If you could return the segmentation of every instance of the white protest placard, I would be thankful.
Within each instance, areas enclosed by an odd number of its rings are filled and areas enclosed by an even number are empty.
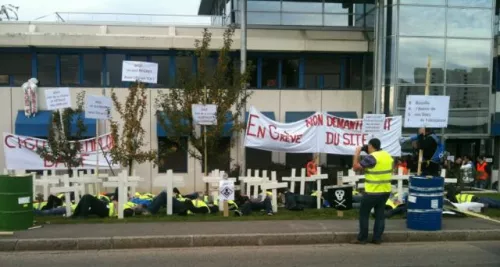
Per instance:
[[[406,101],[406,107],[404,121],[404,128],[419,128],[423,127],[430,128],[446,128],[448,124],[449,104],[450,100],[450,96],[412,95],[408,95]]]
[[[305,119],[290,123],[283,123],[272,120],[264,115],[252,106],[248,117],[245,139],[245,146],[268,151],[292,153],[321,153],[343,155],[354,155],[356,148],[367,144],[371,137],[369,134],[362,132],[363,119],[353,119],[337,117],[326,113],[322,113],[318,112]],[[393,156],[401,156],[401,147],[400,142],[402,126],[402,116],[396,116],[394,117],[386,117],[383,126],[383,130],[376,136],[380,139],[382,148]]]
[[[221,180],[219,183],[219,199],[221,202],[224,201],[234,201],[234,182],[230,180]]]
[[[152,62],[130,61],[123,61],[122,66],[122,81],[133,82],[138,81],[146,83],[150,83],[155,84],[157,83],[158,69],[158,64]]]
[[[45,90],[45,94],[47,107],[47,110],[56,110],[60,109],[69,108],[71,107],[71,97],[69,88],[54,88],[56,89],[51,89]]]
[[[85,114],[85,118],[94,119],[103,119],[105,120],[110,118],[110,111],[112,107],[112,101],[110,97],[91,95],[87,95],[86,99]]]
[[[386,118],[385,114],[364,114],[363,119],[362,131],[363,133],[372,134],[378,134],[382,132],[384,128],[385,118]]]
[[[216,117],[217,111],[217,105],[211,104],[193,104],[192,106],[192,110],[193,120],[196,124],[201,125],[217,125],[217,121]]]

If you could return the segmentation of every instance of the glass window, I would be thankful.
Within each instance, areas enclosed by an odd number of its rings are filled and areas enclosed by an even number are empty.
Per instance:
[[[121,54],[108,54],[107,57],[107,80],[108,86],[122,86],[123,84],[121,80],[122,76],[122,63],[125,59],[125,55]]]
[[[48,86],[57,86],[56,77],[57,79],[56,70],[56,62],[57,58],[55,54],[38,54],[37,56],[38,58],[37,75],[39,82],[39,86],[47,87]]]
[[[170,84],[169,85],[170,75],[170,57],[168,56],[152,56],[150,61],[157,63],[158,65],[158,76],[157,87],[167,88]]]
[[[405,108],[406,104],[406,97],[409,95],[424,95],[425,93],[425,87],[423,86],[411,85],[400,85],[399,88],[398,95],[397,100],[398,98],[398,103],[397,107],[400,108]],[[443,95],[443,91],[444,91],[442,86],[431,86],[429,89],[429,95]],[[404,109],[403,111],[402,115],[404,115]]]
[[[407,37],[401,37],[399,40],[399,51],[398,74],[398,83],[404,84],[405,83],[425,83],[427,64],[427,60],[428,56],[431,56],[431,74],[432,76],[431,83],[442,83],[444,79],[444,55],[445,57],[444,39],[431,39]]]
[[[252,25],[279,25],[281,24],[280,15],[282,13],[276,12],[260,12],[248,11],[247,19],[247,23]]]
[[[402,4],[406,4],[423,5],[445,5],[445,1],[447,0],[399,0],[399,3]]]
[[[491,10],[487,9],[453,8],[448,8],[447,23],[447,36],[455,37],[482,38],[492,38],[492,14]]]
[[[325,0],[325,13],[337,13],[348,14],[349,9],[346,7],[343,6],[345,5],[341,3],[340,4],[338,0]]]
[[[146,56],[130,55],[128,59],[128,60],[133,61],[138,61],[147,62],[148,60],[147,61],[147,56]]]
[[[439,7],[428,7],[406,6],[400,6],[399,31],[399,35],[416,36],[438,36],[440,37],[445,35],[445,13],[446,9]]]
[[[388,37],[390,38],[386,38],[385,56],[385,60],[383,64],[383,76],[382,80],[383,84],[389,85],[395,83],[396,75],[396,59],[398,58],[396,55],[396,42],[397,38],[393,37]]]
[[[167,170],[171,169],[175,172],[182,173],[188,173],[188,154],[186,149],[188,144],[188,138],[180,138],[180,144],[176,143],[165,137],[158,137],[158,146],[160,151],[170,150],[172,152],[166,155],[161,155],[159,161],[159,172],[164,174]]]
[[[358,90],[362,89],[361,81],[362,77],[362,57],[360,56],[358,57],[354,57],[345,59],[346,66],[345,87],[346,88],[358,89]]]
[[[84,78],[83,85],[88,86],[101,86],[102,82],[102,55],[98,54],[85,54],[83,57],[84,75],[83,73]]]
[[[246,158],[246,165],[247,169],[267,169],[272,163],[272,152],[258,149],[250,148],[245,148]]]
[[[281,5],[280,0],[247,0],[247,11],[280,11],[281,7]],[[239,8],[239,2],[237,7]]]
[[[258,59],[255,57],[250,57],[248,58],[247,69],[251,69],[250,79],[249,83],[251,88],[256,88],[257,86],[257,63]],[[241,68],[240,60],[239,59],[234,61],[236,65],[235,70],[239,72],[240,72]]]
[[[316,26],[320,26],[323,24],[322,17],[321,15],[315,14],[309,14],[301,13],[303,14],[295,13],[283,13],[281,14],[282,20],[281,24],[284,25],[301,25]],[[332,22],[333,24],[333,21],[329,21]]]
[[[283,0],[282,5],[282,11],[285,12],[293,12],[314,13],[322,13],[323,11],[323,5],[320,0],[315,3],[310,1],[306,2],[307,1],[287,0]]]
[[[31,78],[31,54],[0,54],[0,85],[9,85],[12,78],[15,86],[20,86],[24,83]]]
[[[189,76],[191,73],[192,75],[193,67],[193,58],[190,56],[176,56],[175,60],[176,68],[176,82],[179,82],[181,78],[188,78],[185,76]]]
[[[316,58],[313,57],[305,59],[305,68],[304,72],[305,88],[310,89],[327,88],[332,89],[336,89],[340,88],[340,59],[336,58]]]
[[[480,134],[488,132],[488,128],[490,117],[489,110],[468,109],[462,110],[456,110],[450,109],[449,113],[448,124],[447,128],[445,128],[445,133],[451,133],[474,134]]]
[[[473,7],[483,7],[492,8],[493,6],[493,0],[448,0],[448,5],[450,6],[454,6]]]
[[[215,57],[207,57],[205,63],[205,72],[206,78],[207,80],[211,80],[215,73],[217,66],[217,58]]]
[[[79,55],[60,55],[60,65],[61,76],[60,86],[74,86],[80,84],[80,72]]]
[[[367,89],[371,90],[373,86],[373,63],[374,65],[373,58],[373,54],[371,53],[366,55],[365,56],[365,82],[364,86],[366,90]]]
[[[282,61],[282,80],[281,82],[282,88],[298,88],[299,86],[299,60],[297,59],[288,59]]]
[[[349,17],[348,15],[332,14],[324,14],[324,26],[350,26],[349,23]]]
[[[490,94],[489,87],[468,87],[458,86],[456,87],[448,86],[446,90],[446,95],[450,96],[450,109],[466,108],[483,109],[489,109],[489,102]]]
[[[449,84],[489,84],[490,82],[491,48],[491,40],[472,40],[452,39],[448,39],[447,44],[447,64],[446,68],[447,82]]]
[[[277,88],[278,86],[277,80],[278,78],[279,59],[269,58],[263,58],[262,62],[262,87],[265,88]]]

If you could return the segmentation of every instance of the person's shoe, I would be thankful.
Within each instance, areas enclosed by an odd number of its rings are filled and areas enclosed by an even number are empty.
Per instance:
[[[378,240],[373,240],[369,243],[377,245],[381,245],[382,243],[382,241]]]
[[[273,216],[275,214],[271,212],[270,212],[266,214],[269,216]]]
[[[243,215],[241,211],[237,210],[234,211],[235,215],[236,216],[241,217]]]
[[[355,239],[351,241],[350,244],[359,245],[365,245],[366,243],[366,241],[361,241],[357,239]]]

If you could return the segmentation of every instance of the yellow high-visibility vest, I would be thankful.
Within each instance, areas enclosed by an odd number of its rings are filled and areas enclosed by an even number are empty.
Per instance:
[[[465,203],[472,202],[472,200],[474,196],[475,195],[469,194],[458,194],[457,193],[456,198],[459,204],[460,203]]]
[[[391,181],[393,170],[393,158],[388,152],[380,150],[370,154],[376,159],[376,164],[373,168],[365,169],[365,193],[390,193],[392,190]]]

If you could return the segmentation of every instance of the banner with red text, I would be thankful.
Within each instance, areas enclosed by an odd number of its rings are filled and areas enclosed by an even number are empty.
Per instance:
[[[37,148],[46,146],[47,140],[40,139],[32,137],[15,135],[8,133],[3,133],[4,144],[3,144],[6,166],[7,169],[12,170],[26,170],[61,169],[67,169],[64,163],[58,162],[50,162],[43,159],[36,153]],[[108,168],[108,163],[103,154],[106,154],[110,163],[111,163],[111,159],[109,153],[103,153],[101,150],[101,146],[104,152],[108,152],[112,146],[113,142],[111,134],[106,134],[98,137],[98,141],[100,145],[96,145],[96,138],[92,138],[78,141],[81,143],[82,151],[82,164],[77,168],[95,168],[96,166],[97,154],[99,158],[99,166],[106,168]],[[113,166],[114,168],[119,166]]]
[[[297,153],[322,153],[344,155],[353,155],[357,146],[366,145],[371,138],[377,138],[381,140],[382,148],[394,156],[401,156],[401,150],[400,141],[401,135],[402,120],[401,116],[391,117],[386,118],[383,131],[376,135],[362,133],[362,119],[350,119],[337,117],[326,113],[316,113],[306,119],[291,123],[284,123],[273,121],[261,113],[251,106],[249,114],[246,131],[245,144],[246,147],[278,152]]]

